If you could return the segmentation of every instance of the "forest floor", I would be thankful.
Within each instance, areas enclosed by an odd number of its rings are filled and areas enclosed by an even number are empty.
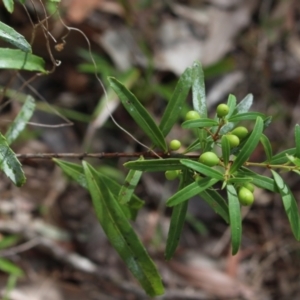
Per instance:
[[[107,75],[125,82],[152,115],[159,120],[181,73],[196,60],[200,60],[204,68],[209,113],[212,117],[218,103],[226,102],[229,94],[235,94],[239,102],[250,92],[254,97],[253,110],[272,116],[274,120],[265,132],[272,144],[275,153],[294,146],[294,128],[300,117],[300,2],[295,0],[242,1],[238,0],[172,1],[63,0],[59,9],[61,18],[54,14],[48,21],[49,36],[44,36],[43,31],[32,27],[29,16],[36,25],[45,17],[41,1],[26,1],[27,13],[21,5],[16,4],[14,14],[8,14],[0,2],[0,19],[30,40],[34,32],[33,52],[45,58],[49,71],[53,66],[52,56],[60,63],[51,74],[35,78],[30,84],[26,83],[23,92],[32,94],[39,102],[32,121],[39,124],[55,125],[47,128],[30,125],[12,147],[16,153],[136,152],[144,150],[112,122],[103,100],[103,88],[97,80],[86,40],[79,31],[84,32],[91,44],[91,52],[96,62],[99,76],[108,90]],[[259,189],[255,190],[255,203],[249,208],[243,208],[243,234],[241,250],[236,256],[231,256],[229,228],[200,198],[190,199],[187,221],[174,259],[168,262],[163,259],[171,210],[165,208],[165,200],[176,191],[177,182],[166,182],[163,174],[144,173],[135,193],[146,202],[133,225],[157,266],[166,288],[166,294],[155,299],[236,299],[263,300],[300,299],[300,246],[293,236],[280,197]],[[2,173],[0,184],[0,256],[5,257],[24,270],[26,275],[19,280],[7,299],[15,300],[112,299],[118,300],[148,299],[107,240],[96,218],[88,192],[70,180],[50,160],[22,159],[27,181],[23,188],[16,188]],[[145,145],[150,143],[120,104],[116,96],[109,95],[109,108],[117,122]],[[126,175],[125,158],[116,159],[88,160],[98,169],[122,183]],[[0,84],[18,90],[33,74],[0,70]],[[17,100],[3,98],[9,103],[1,109],[1,133],[8,125],[7,120],[13,120],[22,105]],[[285,179],[300,204],[300,183],[298,174],[286,174]],[[177,124],[167,139],[180,138],[186,145],[193,139]],[[263,148],[259,147],[251,158],[256,161],[265,161]],[[8,274],[0,273],[0,287],[3,294],[7,286]],[[76,29],[71,31],[64,41],[63,37],[67,32],[66,25]],[[191,109],[191,94],[185,109]],[[1,244],[1,240],[11,240],[8,246]],[[264,175],[269,176],[269,171],[256,169]],[[50,11],[54,8],[50,4],[46,7]]]

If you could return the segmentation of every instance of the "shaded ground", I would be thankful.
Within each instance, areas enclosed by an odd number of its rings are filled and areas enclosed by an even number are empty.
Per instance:
[[[106,75],[132,80],[131,88],[151,113],[159,119],[176,83],[177,76],[197,58],[205,67],[208,104],[212,115],[217,103],[225,101],[230,92],[240,100],[248,93],[253,93],[255,101],[254,109],[273,116],[274,122],[266,131],[276,152],[293,146],[293,129],[299,118],[300,66],[300,4],[296,1],[241,1],[237,0],[183,1],[87,1],[65,0],[62,7],[62,16],[66,23],[83,31],[91,41],[101,78],[105,81]],[[164,209],[164,202],[176,189],[176,184],[165,182],[162,174],[150,175],[145,173],[136,193],[147,202],[134,225],[161,272],[167,290],[166,295],[156,299],[299,299],[299,245],[293,237],[279,197],[257,189],[255,204],[249,209],[243,210],[244,221],[242,249],[237,256],[231,257],[229,248],[230,236],[226,224],[198,199],[191,199],[189,213],[203,226],[197,230],[193,221],[187,222],[177,253],[171,262],[164,262],[163,254],[171,211]],[[26,276],[11,294],[11,299],[147,299],[107,241],[95,217],[87,192],[65,178],[61,172],[50,161],[24,160],[23,164],[28,183],[20,189],[15,188],[3,175],[0,182],[0,228],[2,237],[14,234],[19,238],[13,246],[0,251],[0,255],[7,257],[25,270]],[[68,109],[63,112],[75,125],[56,129],[31,126],[13,148],[18,153],[45,152],[100,152],[141,151],[140,146],[115,126],[109,119],[105,107],[96,109],[103,90],[95,78],[88,54],[86,41],[78,32],[72,31],[63,50],[58,52],[54,48],[54,42],[50,39],[53,56],[62,62],[53,74],[33,80],[32,85],[52,106]],[[9,16],[0,5],[0,19],[12,26],[29,39],[33,30],[22,7],[16,6],[15,14]],[[113,97],[109,104],[118,123],[125,127],[141,142],[150,144]],[[122,165],[125,159],[91,162],[122,182],[126,173]],[[33,121],[45,124],[61,124],[66,122],[52,111],[48,113],[39,109]],[[37,30],[33,52],[46,58],[50,70],[52,66],[43,35]],[[6,128],[7,120],[12,120],[21,105],[14,99],[1,113],[1,128]],[[17,89],[22,85],[21,80],[8,71],[0,71],[0,83]],[[58,18],[49,19],[49,29],[59,43],[66,30]],[[289,175],[286,179],[298,200],[300,196],[298,177]],[[36,23],[43,15],[42,8],[36,0],[36,13],[28,3],[28,12]],[[187,144],[191,139],[177,125],[169,137],[184,137],[183,142]],[[264,160],[263,149],[258,149],[252,160]],[[3,272],[0,279],[2,289],[6,286],[7,277]],[[30,74],[22,74],[26,79]]]

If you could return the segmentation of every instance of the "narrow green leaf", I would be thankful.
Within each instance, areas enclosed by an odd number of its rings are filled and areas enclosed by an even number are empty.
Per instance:
[[[207,107],[205,95],[205,89],[204,74],[201,63],[197,61],[196,60],[193,64],[192,71],[193,79],[192,90],[193,106],[194,110],[198,112],[200,114],[201,118],[206,118],[207,116]]]
[[[214,169],[199,162],[194,161],[189,159],[183,159],[179,161],[185,166],[193,170],[209,177],[214,178],[218,180],[223,180],[224,178],[223,174],[220,172]]]
[[[288,155],[286,155],[289,161],[295,165],[299,167],[300,167],[300,159],[294,156],[290,155],[286,154]],[[296,170],[291,170],[294,171],[298,171]]]
[[[82,166],[80,165],[57,159],[52,159],[63,171],[81,186],[86,189],[88,189],[86,178]],[[135,220],[137,214],[140,208],[144,205],[144,201],[143,201],[138,197],[134,194],[133,194],[129,202],[126,203],[126,205],[121,205],[122,210],[128,218],[128,219]],[[107,186],[114,196],[117,198],[119,194],[120,188],[121,190],[121,185],[116,182],[109,177],[99,172],[98,171],[97,175],[103,179],[106,183]]]
[[[193,151],[201,149],[201,147],[199,139],[196,140],[189,145],[184,152],[185,153],[193,152]]]
[[[83,162],[84,171],[88,185],[88,189],[91,195],[96,214],[99,221],[110,242],[135,277],[139,282],[149,296],[153,297],[163,294],[164,290],[162,282],[158,272],[153,262],[122,211],[119,204],[108,188],[105,181],[102,180],[97,174],[96,170],[91,167],[88,163]]]
[[[168,199],[166,205],[170,207],[177,205],[181,203],[206,190],[212,186],[220,180],[216,179],[207,177],[205,178],[199,179],[185,187],[176,193]]]
[[[238,200],[236,191],[233,185],[228,184],[226,187],[227,187],[227,191],[229,210],[230,223],[231,237],[232,251],[232,255],[235,255],[238,251],[241,243],[242,229],[242,221],[241,216],[240,205],[239,200]]]
[[[179,241],[182,231],[186,216],[188,205],[188,201],[185,201],[173,207],[173,209],[169,228],[166,247],[165,252],[165,258],[166,260],[170,260],[173,256],[178,245]],[[179,189],[180,190],[186,186],[189,183],[187,170],[185,171],[182,176],[180,184]]]
[[[267,162],[270,162],[272,158],[272,147],[270,142],[268,138],[268,137],[263,134],[262,134],[260,138],[260,141],[263,146],[265,152],[267,157]]]
[[[263,121],[259,116],[256,120],[256,121],[255,125],[251,134],[244,145],[234,161],[230,169],[230,173],[232,174],[236,171],[247,161],[259,142],[261,136],[263,131]]]
[[[278,191],[277,187],[274,180],[268,177],[261,175],[258,174],[244,167],[242,167],[239,171],[237,175],[237,176],[241,176],[242,175],[251,177],[252,179],[251,183],[260,188],[271,191],[277,193]]]
[[[251,94],[247,94],[245,98],[241,100],[241,102],[237,105],[236,109],[238,113],[243,113],[248,112],[251,107],[253,103],[253,95]]]
[[[4,136],[0,133],[0,169],[5,173],[8,178],[10,178],[15,185],[20,187],[21,186],[25,183],[26,179],[20,163],[15,154],[9,146]]]
[[[202,199],[210,205],[212,209],[224,219],[226,223],[229,223],[229,213],[228,206],[224,198],[216,191],[212,189],[207,189],[207,190],[200,192],[199,195]]]
[[[124,185],[121,188],[118,195],[118,202],[121,204],[127,204],[130,200],[139,181],[143,172],[142,171],[134,170],[130,170],[127,175],[125,181]],[[143,159],[144,158],[140,158],[141,162]]]
[[[3,0],[4,5],[6,9],[9,13],[12,13],[14,10],[14,4],[13,0]],[[1,35],[1,24],[0,25],[0,37]],[[0,24],[1,23],[3,22],[0,22]]]
[[[21,236],[15,235],[10,235],[8,236],[3,236],[1,240],[0,241],[0,249],[4,249],[7,248],[14,246],[21,240]]]
[[[229,108],[229,111],[227,116],[226,117],[227,119],[230,118],[234,111],[236,107],[236,97],[234,95],[230,94],[228,97],[227,104]]]
[[[248,120],[255,120],[258,118],[256,117],[261,117],[263,120],[266,116],[264,114],[256,112],[247,112],[245,113],[241,113],[234,115],[229,118],[228,119],[229,122],[236,122]]]
[[[207,127],[218,126],[219,123],[215,120],[206,118],[200,118],[202,119],[194,120],[190,120],[183,122],[181,126],[185,129],[196,128]]]
[[[253,96],[252,94],[248,94],[236,107],[230,118],[231,118],[240,114],[248,112],[248,111],[252,105],[253,101]],[[236,125],[236,123],[234,122],[229,122],[222,127],[220,131],[220,134],[223,135],[227,133],[233,129]]]
[[[10,49],[0,48],[0,69],[14,69],[19,70],[36,71],[44,73],[48,73],[47,72],[44,67],[45,67],[45,63],[43,59],[30,53],[26,53],[23,51],[14,49]]]
[[[192,72],[191,68],[187,68],[184,72],[180,77],[170,100],[165,110],[160,123],[159,128],[165,137],[171,130],[173,126],[177,121],[181,113],[182,108],[186,100],[187,96],[192,84]]]
[[[154,172],[160,172],[170,170],[181,170],[186,168],[180,163],[180,158],[171,158],[169,159],[150,159],[142,161],[138,161],[138,160],[134,161],[130,161],[124,164],[125,167],[130,169],[143,171]]]
[[[297,203],[291,191],[284,181],[283,180],[278,173],[273,170],[271,170],[272,173],[282,199],[285,211],[289,220],[290,225],[293,233],[296,239],[296,240],[300,241],[300,223],[299,212],[298,208]]]
[[[35,107],[35,102],[33,98],[29,95],[27,97],[25,102],[17,116],[9,127],[5,135],[8,145],[9,145],[14,141],[16,140],[19,135],[24,129],[25,128],[27,123],[33,115]]]
[[[207,118],[207,105],[205,95],[205,90],[204,73],[201,65],[199,61],[195,61],[192,68],[193,74],[193,83],[192,87],[193,97],[193,106],[194,110],[198,112],[200,115],[201,119],[203,118]],[[203,129],[197,129],[197,134],[199,142],[200,147],[203,151],[206,149],[207,143],[207,139],[208,133]]]
[[[18,276],[20,277],[24,275],[24,274],[23,270],[10,261],[6,259],[2,258],[0,258],[0,270],[4,272],[13,275]]]
[[[222,136],[221,143],[222,152],[223,160],[225,167],[228,165],[230,156],[230,147],[229,140],[225,137],[227,136]]]
[[[161,147],[165,151],[167,151],[167,145],[162,132],[158,127],[150,115],[144,107],[132,93],[121,83],[116,79],[112,77],[108,78],[110,85],[119,97],[123,105],[128,112],[138,125],[151,140],[155,145]]]
[[[292,148],[283,151],[273,156],[270,162],[269,163],[273,165],[275,165],[284,164],[288,162],[287,154],[288,155],[295,155],[296,151],[296,148]]]
[[[234,178],[230,178],[227,182],[227,184],[244,184],[249,183],[251,182],[252,184],[252,178],[248,177],[232,177]]]
[[[299,158],[300,158],[300,128],[299,124],[296,124],[295,129],[295,139],[296,149],[295,156]]]

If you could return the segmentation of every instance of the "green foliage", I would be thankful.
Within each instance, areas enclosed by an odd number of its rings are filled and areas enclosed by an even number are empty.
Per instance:
[[[240,205],[251,205],[254,199],[253,191],[255,187],[261,188],[280,195],[295,239],[300,240],[300,219],[297,203],[288,186],[275,170],[293,171],[300,175],[300,125],[295,125],[295,147],[273,155],[271,142],[263,133],[266,127],[270,125],[272,119],[261,113],[250,111],[254,98],[250,93],[238,103],[235,95],[229,95],[227,103],[220,104],[217,108],[215,118],[209,118],[205,97],[204,74],[200,63],[196,62],[181,75],[158,124],[139,100],[128,88],[138,79],[137,69],[122,75],[124,84],[112,77],[107,78],[110,88],[108,96],[96,109],[92,119],[96,120],[106,108],[105,103],[115,98],[114,91],[120,99],[121,103],[139,127],[152,143],[149,147],[155,155],[149,158],[149,152],[145,152],[147,158],[141,157],[123,164],[129,170],[123,186],[85,162],[81,165],[54,159],[54,161],[70,178],[89,191],[97,217],[110,242],[129,269],[149,296],[153,297],[164,293],[162,281],[155,265],[131,225],[144,203],[134,192],[144,172],[163,172],[167,180],[178,179],[178,189],[166,202],[166,206],[173,208],[165,251],[165,260],[170,260],[176,252],[185,221],[189,199],[199,195],[199,201],[205,201],[230,226],[232,255],[236,254],[241,246],[242,238],[242,222]],[[10,146],[24,129],[31,117],[35,108],[35,103],[32,97],[22,95],[24,105],[4,136],[0,132],[0,168],[18,187],[25,183],[25,177],[21,165]],[[0,68],[32,71],[46,73],[43,59],[32,54],[31,45],[15,30],[0,22],[0,37],[19,49],[8,49],[0,48]],[[182,116],[188,94],[192,90],[193,110],[189,111],[181,125],[183,130],[192,130],[196,139],[189,145],[184,145],[185,151],[181,153],[170,153],[169,150],[178,151],[182,146],[179,140],[172,140],[168,147],[166,137]],[[23,272],[9,261],[0,259],[0,269],[14,276],[21,276]],[[260,142],[263,147],[267,160],[259,163],[249,160]],[[251,170],[252,165],[271,170],[272,179]],[[5,7],[11,13],[14,8],[13,0],[3,0]],[[240,125],[240,121],[247,121],[249,128]],[[89,65],[80,67],[89,71]],[[197,155],[189,155],[193,151],[197,151]],[[17,239],[11,239],[8,243],[14,243]],[[106,74],[112,70],[108,65]],[[60,2],[53,0],[49,2]]]
[[[221,216],[230,227],[232,254],[236,254],[241,246],[242,238],[242,228],[241,205],[251,205],[255,199],[253,193],[256,186],[281,195],[287,216],[296,239],[300,240],[300,219],[296,201],[287,185],[274,169],[281,169],[300,173],[300,127],[296,124],[295,131],[295,148],[288,149],[278,154],[273,155],[271,143],[263,133],[266,127],[270,125],[271,118],[257,112],[249,112],[253,102],[253,97],[250,93],[238,104],[235,95],[229,95],[227,104],[218,105],[217,118],[212,119],[207,116],[203,72],[199,63],[195,63],[192,68],[188,68],[180,78],[174,93],[163,114],[159,127],[138,99],[119,82],[113,78],[109,79],[111,86],[119,96],[123,105],[131,115],[138,125],[151,140],[155,146],[160,148],[156,158],[140,159],[126,162],[124,166],[130,170],[123,187],[119,189],[118,200],[112,199],[114,194],[112,186],[108,185],[104,188],[104,181],[99,174],[84,162],[84,174],[82,167],[72,166],[68,163],[56,160],[65,172],[90,191],[101,225],[106,226],[103,222],[103,213],[108,201],[112,206],[113,214],[123,213],[121,208],[124,203],[129,204],[132,199],[134,190],[143,172],[164,172],[167,180],[180,179],[178,189],[166,202],[166,205],[173,208],[165,252],[165,260],[170,260],[176,251],[186,216],[187,208],[189,199],[196,196],[209,204],[215,212]],[[196,140],[185,148],[184,153],[168,153],[165,138],[180,116],[178,107],[182,106],[190,88],[193,90],[193,101],[194,109],[188,112],[185,120],[182,124],[182,129],[191,130],[196,134]],[[259,163],[248,161],[251,156],[260,142],[266,153],[267,161]],[[125,262],[136,257],[132,249],[122,253],[118,244],[111,242]],[[258,166],[272,170],[273,179],[259,174],[251,170],[251,166]],[[152,295],[159,295],[139,275],[134,273],[148,293]],[[237,124],[245,120],[251,123],[252,130]],[[188,155],[192,151],[199,151],[200,158],[198,162],[195,155]],[[178,149],[177,143],[169,145],[170,150]],[[220,187],[227,191],[225,198],[220,191]],[[122,239],[123,232],[117,232],[118,238]],[[135,245],[140,248],[140,241],[134,240]],[[106,230],[109,239],[112,240],[112,234]],[[139,267],[142,274],[144,267],[141,263]],[[114,218],[105,221],[115,223]],[[120,209],[115,213],[117,205]],[[128,266],[133,272],[133,266]],[[125,199],[120,195],[126,195]]]

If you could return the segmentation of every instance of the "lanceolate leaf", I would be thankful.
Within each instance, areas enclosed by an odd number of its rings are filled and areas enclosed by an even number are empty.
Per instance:
[[[263,131],[263,121],[259,116],[256,121],[255,125],[251,134],[237,156],[232,165],[230,169],[231,174],[238,170],[243,164],[247,161],[259,142],[261,135]]]
[[[241,101],[237,106],[236,109],[238,113],[243,113],[248,112],[251,107],[253,103],[253,95],[251,94],[249,94],[242,100]]]
[[[222,136],[221,144],[222,150],[223,161],[225,166],[227,166],[229,162],[230,152],[230,147],[229,140],[225,137],[227,136]]]
[[[193,161],[189,159],[183,159],[179,161],[185,166],[194,170],[195,171],[207,176],[213,178],[220,180],[223,180],[223,174],[220,172],[214,169],[199,162]]]
[[[0,260],[0,270],[6,273],[20,277],[24,275],[24,273],[22,269],[21,269],[16,265],[10,261],[6,259],[1,257]]]
[[[118,198],[118,202],[121,204],[125,204],[129,202],[140,179],[143,172],[142,171],[134,170],[130,170],[125,180],[125,182],[123,186],[121,188],[119,192]],[[139,159],[142,160],[143,160],[143,158]]]
[[[31,52],[31,46],[22,35],[21,35],[12,28],[0,21],[0,38],[13,45],[21,50],[25,52]]]
[[[270,142],[268,138],[263,133],[260,138],[260,142],[261,142],[264,148],[267,158],[267,162],[270,162],[272,158],[272,147]]]
[[[86,189],[88,188],[86,178],[82,166],[77,164],[72,163],[57,159],[52,160],[69,176],[74,180],[81,186]],[[135,220],[137,214],[140,208],[144,205],[144,201],[143,201],[134,194],[133,194],[129,202],[126,203],[126,205],[120,205],[123,211],[128,219]],[[97,171],[97,175],[105,181],[107,186],[114,196],[117,198],[119,194],[121,187],[118,183],[107,176],[104,175]]]
[[[297,203],[292,193],[289,188],[285,183],[278,173],[272,170],[271,170],[275,181],[282,199],[286,214],[287,214],[291,228],[295,237],[299,242],[300,239],[300,221],[298,208]]]
[[[119,97],[123,105],[128,112],[138,125],[151,140],[155,145],[160,147],[165,151],[167,151],[167,147],[165,139],[163,134],[156,124],[153,119],[144,107],[132,93],[121,83],[113,77],[108,77],[111,86],[116,93]]]
[[[99,221],[110,242],[132,273],[140,283],[148,295],[152,297],[163,294],[164,290],[160,276],[154,264],[121,209],[119,204],[108,188],[105,182],[97,176],[97,172],[87,163],[83,162],[84,171],[88,185],[88,189],[91,195],[96,214]]]
[[[181,164],[179,158],[171,158],[169,159],[150,159],[142,161],[137,160],[135,161],[130,161],[124,164],[125,167],[130,169],[143,171],[154,172],[158,172],[170,170],[179,170],[187,168]]]
[[[288,162],[287,154],[290,155],[295,155],[296,149],[297,148],[292,148],[283,151],[273,156],[270,162],[269,163],[273,165],[282,164]]]
[[[300,158],[300,126],[297,124],[296,123],[295,130],[295,139],[296,149],[295,156],[299,158]]]
[[[242,227],[241,214],[239,201],[237,197],[236,191],[233,185],[228,184],[226,187],[227,187],[227,192],[229,209],[230,223],[231,236],[232,250],[232,255],[235,255],[238,251],[240,246],[242,233]]]
[[[219,181],[218,179],[206,177],[206,178],[196,180],[196,181],[190,184],[176,193],[168,199],[166,205],[171,207],[179,204],[204,191],[212,186]]]
[[[187,96],[192,84],[192,68],[187,68],[180,78],[176,86],[173,94],[165,110],[160,123],[159,127],[165,137],[169,133],[173,126],[177,121],[181,113],[182,108],[186,100]]]
[[[237,122],[247,120],[256,120],[258,116],[264,119],[266,116],[264,114],[256,112],[248,112],[246,113],[240,113],[229,118],[228,119],[229,122]]]
[[[48,72],[45,69],[45,63],[43,59],[30,53],[26,53],[23,51],[15,49],[10,49],[0,48],[0,69],[13,69],[20,70],[35,71],[44,73]]]
[[[205,118],[200,118],[202,119],[194,120],[189,120],[182,123],[182,128],[186,129],[193,128],[209,127],[216,126],[219,124],[217,121],[211,119]]]
[[[27,96],[26,100],[23,106],[17,116],[9,127],[5,135],[7,142],[9,145],[15,140],[16,140],[19,135],[24,129],[25,128],[27,123],[33,115],[35,107],[35,102],[34,100],[31,96]]]
[[[261,175],[258,174],[244,167],[242,167],[239,171],[237,175],[238,176],[242,175],[251,177],[252,179],[251,183],[258,187],[277,193],[278,191],[277,187],[274,180],[268,177]]]
[[[11,13],[13,12],[14,8],[14,4],[13,0],[3,0],[4,5],[8,12]]]
[[[9,146],[4,136],[0,133],[0,169],[5,173],[7,177],[9,177],[16,186],[21,186],[25,183],[26,179],[24,174],[20,163],[15,154]]]
[[[236,97],[234,95],[230,94],[228,98],[227,104],[229,108],[229,112],[227,116],[226,117],[227,119],[230,118],[230,117],[233,113],[236,106]]]
[[[166,247],[165,252],[165,258],[166,260],[170,260],[173,256],[176,249],[177,248],[182,231],[186,216],[188,205],[188,201],[185,201],[181,203],[173,207],[173,208],[170,225],[168,235]],[[187,185],[189,181],[188,179],[188,175],[187,171],[185,171],[181,179],[179,190],[183,188]]]
[[[113,77],[108,78],[110,85],[119,97],[123,105],[131,116],[144,132],[151,140],[156,146],[160,147],[165,151],[167,151],[167,145],[163,134],[156,124],[153,119],[145,108],[138,100],[123,84]]]
[[[226,223],[229,223],[229,215],[228,206],[224,198],[216,191],[212,189],[208,189],[198,194],[200,197],[211,206],[212,209],[224,219]]]
[[[195,61],[193,64],[192,70],[193,78],[192,90],[193,94],[193,106],[194,110],[198,112],[200,114],[201,118],[206,118],[207,116],[207,106],[205,96],[205,88],[204,75],[202,67],[200,63],[201,62]]]

